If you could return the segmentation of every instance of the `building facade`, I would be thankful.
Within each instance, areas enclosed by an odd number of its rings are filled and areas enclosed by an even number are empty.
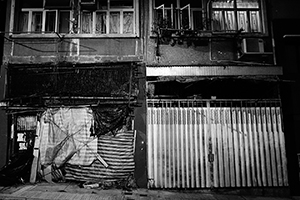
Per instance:
[[[282,68],[276,64],[271,24],[268,13],[269,2],[257,1],[193,1],[166,1],[154,0],[150,2],[150,28],[149,32],[150,36],[147,47],[146,69],[147,79],[147,105],[148,177],[151,181],[151,187],[166,188],[193,188],[260,187],[281,187],[288,186],[284,135],[281,118],[281,108],[278,77],[282,75]]]
[[[128,1],[45,1],[41,0],[33,1],[13,1],[7,1],[7,12],[6,27],[4,36],[3,77],[5,98],[2,105],[8,116],[8,158],[14,158],[31,151],[35,156],[33,161],[34,165],[29,177],[31,182],[35,182],[37,174],[42,174],[42,178],[52,181],[53,177],[47,178],[47,171],[56,171],[54,165],[61,166],[67,163],[74,163],[69,169],[70,179],[85,181],[96,179],[101,174],[110,180],[124,179],[134,172],[134,148],[136,131],[140,129],[140,124],[134,124],[134,117],[143,103],[142,84],[145,79],[143,60],[143,44],[139,9],[142,5],[138,0]],[[106,148],[101,150],[107,157],[99,154],[100,148]]]
[[[71,163],[67,170],[67,178],[87,180],[92,177],[81,176],[98,167],[106,169],[117,179],[133,172],[139,187],[167,189],[178,188],[202,189],[209,188],[288,188],[289,184],[286,146],[280,90],[281,77],[283,73],[282,66],[278,65],[275,53],[275,46],[271,11],[272,5],[269,0],[203,0],[199,1],[183,0],[110,0],[106,1],[88,0],[64,0],[57,1],[41,0],[29,1],[9,0],[7,4],[7,13],[3,63],[2,69],[6,69],[5,92],[3,107],[8,116],[9,156],[29,148],[28,141],[20,139],[37,134],[36,140],[53,149],[39,149],[45,169],[54,164]],[[92,124],[86,132],[87,136],[96,135],[98,144],[103,144],[108,134],[116,136],[123,133],[134,141],[120,150],[124,152],[128,147],[133,149],[126,161],[127,165],[118,164],[112,157],[102,154],[100,147],[90,157],[96,157],[98,163],[93,169],[76,167],[77,163],[66,161],[67,153],[58,162],[58,147],[59,141],[70,137],[74,131],[83,134],[74,124],[81,124],[82,112],[91,112]],[[69,116],[67,108],[75,113],[79,112],[78,118],[79,122],[65,118],[61,119],[58,130],[41,132],[39,127],[46,127],[47,117]],[[49,137],[51,132],[53,137],[62,134],[57,143],[44,142],[45,133]],[[107,178],[110,175],[100,170],[97,174]],[[46,156],[48,151],[52,152],[50,158]],[[122,138],[116,146],[122,146]],[[88,110],[78,112],[83,108]]]

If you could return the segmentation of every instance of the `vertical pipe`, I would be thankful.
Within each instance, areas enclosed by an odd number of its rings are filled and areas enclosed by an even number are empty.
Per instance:
[[[14,30],[14,26],[15,22],[14,23],[15,11],[15,0],[11,0],[11,3],[10,16],[9,32],[9,35],[12,35]],[[28,31],[30,30],[28,26]]]

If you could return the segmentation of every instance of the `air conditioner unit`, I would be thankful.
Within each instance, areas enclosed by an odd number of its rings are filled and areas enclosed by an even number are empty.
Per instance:
[[[264,40],[260,38],[244,38],[242,41],[242,49],[243,53],[251,53],[249,54],[253,53],[257,54],[258,53],[263,53],[265,52],[264,45]]]
[[[80,0],[80,3],[83,4],[87,5],[91,5],[95,4],[95,0]]]

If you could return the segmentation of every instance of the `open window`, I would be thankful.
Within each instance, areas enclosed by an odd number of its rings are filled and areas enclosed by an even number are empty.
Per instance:
[[[212,24],[212,31],[220,31],[224,32],[242,30],[243,32],[254,33],[260,33],[264,32],[264,26],[262,18],[263,13],[262,12],[262,6],[260,0],[212,0],[211,5],[212,10],[211,14]]]
[[[173,29],[190,30],[204,30],[206,27],[204,19],[205,19],[204,4],[205,6],[204,0],[195,1],[189,0],[155,0],[154,7],[154,19],[153,23],[161,28]]]

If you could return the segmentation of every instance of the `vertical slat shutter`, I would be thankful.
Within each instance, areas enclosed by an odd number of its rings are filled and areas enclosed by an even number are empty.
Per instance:
[[[171,106],[167,103],[157,107],[153,106],[148,106],[148,137],[147,141],[148,145],[148,177],[151,183],[148,187],[161,188],[208,188],[212,186],[217,188],[228,187],[267,187],[288,186],[287,176],[284,134],[282,130],[281,108],[276,106],[224,107],[220,106],[216,107],[210,107],[205,104],[200,104],[203,106]]]

